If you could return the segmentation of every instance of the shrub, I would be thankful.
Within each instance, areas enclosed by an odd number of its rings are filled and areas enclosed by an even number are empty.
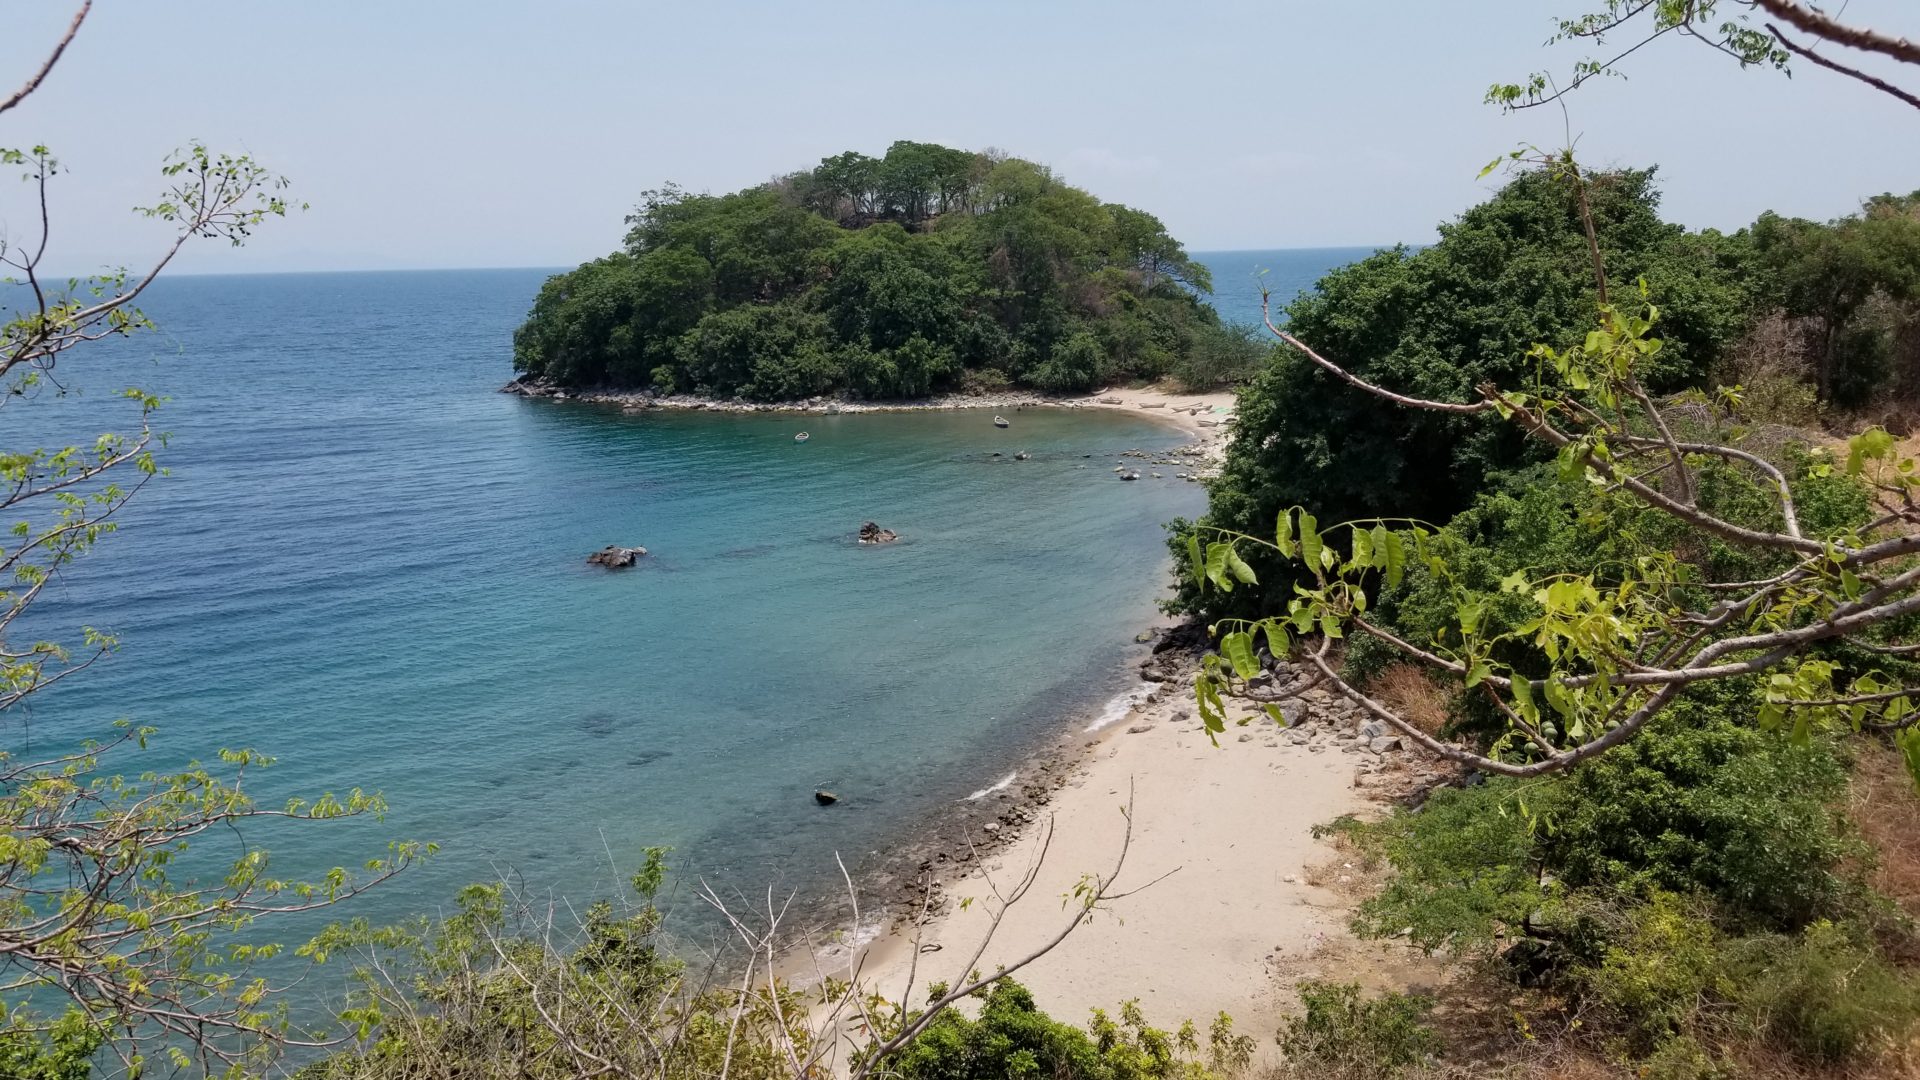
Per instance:
[[[1593,963],[1612,940],[1595,911],[1663,893],[1705,896],[1729,926],[1793,930],[1817,918],[1850,916],[1865,905],[1860,863],[1865,851],[1833,804],[1844,791],[1845,774],[1830,748],[1820,744],[1797,746],[1783,736],[1741,726],[1726,718],[1742,701],[1738,688],[1694,692],[1675,704],[1644,736],[1558,778],[1534,781],[1494,779],[1471,788],[1437,790],[1418,813],[1399,813],[1381,821],[1347,826],[1359,844],[1385,858],[1394,871],[1380,893],[1360,905],[1357,930],[1380,937],[1410,927],[1412,943],[1427,949],[1488,949],[1505,933],[1547,923],[1558,925],[1551,945],[1560,953],[1579,945],[1575,959]]]
[[[1134,1000],[1122,1005],[1118,1023],[1096,1009],[1087,1032],[1041,1013],[1028,989],[1013,980],[1002,980],[987,992],[977,1021],[952,1010],[943,1013],[889,1063],[889,1073],[904,1080],[1206,1080],[1218,1069],[1242,1068],[1251,1059],[1251,1040],[1231,1035],[1231,1020],[1222,1015],[1213,1025],[1208,1064],[1196,1060],[1200,1048],[1191,1023],[1172,1033],[1149,1027]]]
[[[1433,1006],[1431,998],[1390,992],[1374,999],[1364,999],[1359,985],[1308,981],[1298,986],[1303,1012],[1284,1021],[1279,1036],[1281,1050],[1296,1071],[1309,1076],[1374,1080],[1396,1077],[1410,1067],[1422,1064],[1439,1050],[1439,1037],[1425,1021]]]
[[[670,365],[663,364],[654,368],[650,377],[651,387],[655,393],[663,395],[673,395],[677,390],[677,382],[675,376],[675,369]]]
[[[1383,938],[1407,929],[1410,942],[1429,951],[1446,949],[1465,953],[1489,946],[1508,928],[1520,926],[1547,900],[1530,823],[1511,803],[1511,784],[1492,781],[1469,789],[1438,789],[1417,814],[1401,812],[1379,822],[1343,824],[1362,849],[1382,855],[1394,871],[1379,893],[1362,902],[1354,919],[1357,933]]]
[[[1696,690],[1674,704],[1654,735],[1604,755],[1569,775],[1553,811],[1552,833],[1541,838],[1541,861],[1569,887],[1599,885],[1645,896],[1656,890],[1704,894],[1716,901],[1719,915],[1736,927],[1796,929],[1816,919],[1852,912],[1865,893],[1854,860],[1865,853],[1835,804],[1845,791],[1845,772],[1832,750],[1823,744],[1796,745],[1784,735],[1741,726],[1729,719],[1752,700],[1746,686]]]
[[[1702,906],[1671,893],[1657,892],[1645,903],[1633,906],[1627,913],[1626,925],[1596,966],[1581,969],[1578,976],[1590,1005],[1602,1011],[1611,1029],[1622,1032],[1634,1053],[1644,1053],[1693,1028],[1696,1015],[1714,999],[1725,999],[1727,987],[1719,968],[1718,936]]]
[[[20,1012],[7,1018],[5,1026],[0,1028],[0,1075],[17,1080],[88,1080],[93,1074],[92,1061],[105,1044],[107,1031],[99,1022],[76,1009],[70,1009],[57,1020],[44,1026]]]
[[[1274,350],[1274,340],[1265,328],[1242,324],[1203,326],[1195,332],[1185,351],[1174,364],[1171,374],[1184,390],[1200,392],[1238,384],[1254,377]]]
[[[1741,942],[1731,953],[1728,965],[1743,1019],[1753,1032],[1811,1064],[1832,1065],[1867,1056],[1875,1048],[1900,1041],[1920,1022],[1920,990],[1843,927],[1823,920],[1796,937],[1766,936]]]
[[[1698,1041],[1691,1036],[1681,1035],[1666,1040],[1640,1065],[1635,1074],[1641,1080],[1732,1080],[1732,1074],[1722,1062]]]
[[[996,368],[982,368],[964,372],[961,377],[960,388],[961,392],[972,395],[1003,393],[1013,386],[1012,379],[1004,372]]]
[[[1075,334],[1054,348],[1048,358],[1031,373],[1031,381],[1041,390],[1051,393],[1082,391],[1092,388],[1107,377],[1111,368],[1105,349],[1092,334],[1083,331]]]

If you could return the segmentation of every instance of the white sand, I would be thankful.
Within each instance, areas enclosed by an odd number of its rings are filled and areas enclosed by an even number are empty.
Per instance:
[[[1137,995],[1150,1022],[1171,1027],[1190,1017],[1202,1029],[1221,1010],[1235,1017],[1237,1030],[1269,1041],[1292,981],[1275,977],[1325,954],[1330,944],[1345,941],[1346,900],[1330,890],[1309,886],[1307,868],[1336,858],[1332,848],[1310,836],[1311,828],[1364,805],[1353,779],[1359,759],[1327,741],[1319,753],[1294,743],[1271,723],[1229,729],[1216,749],[1193,719],[1170,718],[1193,707],[1178,685],[1162,699],[1107,729],[1072,780],[1039,815],[1054,820],[1052,840],[1037,882],[1025,900],[1012,908],[977,967],[986,972],[1021,959],[1058,933],[1072,915],[1061,903],[1086,873],[1109,874],[1126,830],[1121,808],[1132,790],[1135,826],[1131,849],[1116,888],[1123,891],[1172,874],[1101,912],[1050,953],[1017,974],[1051,1015],[1082,1023],[1092,1007],[1112,1008]],[[986,879],[977,873],[945,888],[950,898],[974,897],[968,910],[954,902],[923,930],[921,961],[913,998],[922,1001],[927,981],[960,979],[996,905]],[[902,996],[914,950],[909,927],[878,940],[860,967],[862,982],[889,998]],[[985,860],[994,879],[1009,888],[1026,868],[1043,830],[1038,823]]]
[[[1157,387],[1139,389],[1108,390],[1064,402],[1075,406],[1119,409],[1137,412],[1144,416],[1160,419],[1193,435],[1213,446],[1223,445],[1228,433],[1228,424],[1234,414],[1235,396],[1230,390],[1199,394],[1184,394]]]

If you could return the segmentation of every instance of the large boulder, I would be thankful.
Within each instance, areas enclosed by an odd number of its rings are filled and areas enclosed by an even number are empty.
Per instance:
[[[877,523],[870,521],[863,524],[858,534],[858,542],[862,544],[882,544],[894,542],[898,539],[898,535],[893,531],[881,528]]]
[[[644,547],[623,547],[615,545],[610,545],[587,556],[587,563],[613,569],[627,568],[634,565],[639,558],[649,554]]]

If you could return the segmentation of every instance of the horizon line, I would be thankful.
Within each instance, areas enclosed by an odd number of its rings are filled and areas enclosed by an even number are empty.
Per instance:
[[[544,264],[433,266],[384,266],[309,268],[285,268],[250,270],[172,270],[162,276],[169,278],[189,277],[258,276],[304,274],[412,273],[540,270],[565,272],[585,263],[569,264]],[[1407,244],[1402,242],[1371,244],[1335,244],[1270,247],[1216,248],[1193,249],[1189,254],[1196,257],[1203,255],[1232,255],[1274,252],[1349,251],[1380,251]],[[66,275],[43,275],[43,277],[62,277]]]

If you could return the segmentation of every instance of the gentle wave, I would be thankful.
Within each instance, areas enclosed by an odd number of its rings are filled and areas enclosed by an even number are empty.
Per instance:
[[[1083,731],[1090,732],[1098,731],[1123,719],[1144,702],[1150,693],[1150,688],[1142,687],[1121,693],[1109,701],[1102,710]]]
[[[991,786],[978,790],[967,796],[967,801],[975,801],[1009,788],[1017,776],[1017,771],[1008,774],[1003,778]]]

